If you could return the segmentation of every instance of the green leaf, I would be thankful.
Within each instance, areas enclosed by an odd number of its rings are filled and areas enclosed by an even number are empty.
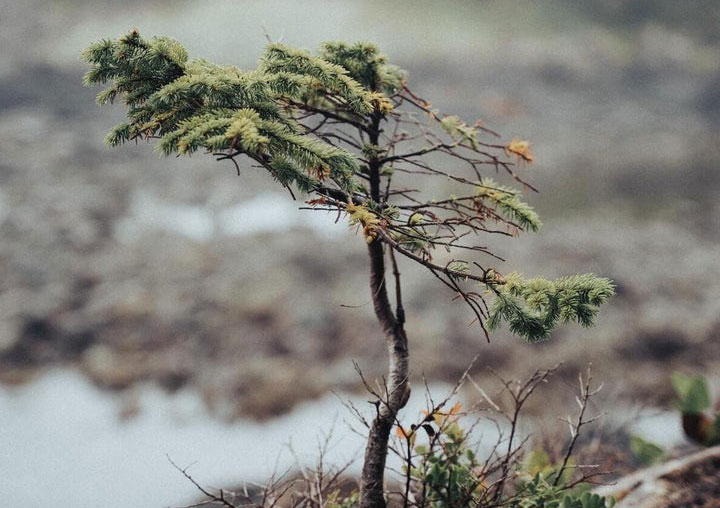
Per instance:
[[[648,466],[658,463],[664,459],[665,455],[664,449],[658,445],[637,435],[633,435],[631,438],[630,448],[633,455],[643,464]]]
[[[709,391],[706,379],[702,375],[690,376],[680,372],[674,372],[671,377],[672,385],[679,399],[679,408],[682,413],[687,414],[697,414],[702,412],[710,407],[710,400]]]
[[[524,468],[527,473],[531,475],[544,472],[551,468],[552,464],[548,455],[543,449],[535,449],[524,459]]]

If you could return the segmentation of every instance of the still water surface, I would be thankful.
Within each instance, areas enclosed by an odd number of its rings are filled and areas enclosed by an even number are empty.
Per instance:
[[[56,369],[29,384],[15,388],[0,387],[0,506],[11,508],[43,508],[49,505],[77,508],[155,508],[187,504],[199,494],[170,464],[167,457],[183,467],[193,464],[189,472],[203,485],[231,487],[249,480],[261,480],[277,469],[282,470],[295,463],[287,445],[291,443],[297,457],[307,465],[314,465],[320,438],[332,430],[335,437],[325,459],[330,465],[343,463],[362,454],[363,438],[348,430],[347,422],[354,422],[342,402],[348,398],[359,408],[365,408],[367,397],[328,395],[318,400],[300,405],[288,415],[266,422],[241,421],[230,424],[212,418],[206,414],[199,396],[190,390],[171,395],[148,385],[139,390],[140,414],[128,420],[117,418],[122,406],[120,395],[97,389],[77,371]],[[416,416],[424,405],[421,397],[410,403],[405,413]],[[446,385],[435,385],[431,391],[443,394],[450,390]],[[350,472],[360,472],[357,461]]]

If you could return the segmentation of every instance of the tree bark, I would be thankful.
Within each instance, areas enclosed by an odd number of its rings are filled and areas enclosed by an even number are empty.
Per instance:
[[[383,242],[377,237],[369,243],[368,250],[370,261],[370,287],[375,313],[382,327],[385,336],[388,353],[388,365],[387,392],[377,406],[377,413],[370,427],[360,482],[360,508],[385,508],[386,504],[384,496],[384,474],[388,449],[388,440],[398,412],[406,404],[410,394],[408,379],[409,371],[408,342],[404,327],[404,313],[399,292],[399,274],[396,273],[398,307],[396,316],[393,312],[388,296],[385,274],[385,263]],[[382,163],[375,157],[368,163],[371,200],[378,204],[381,200],[380,187],[380,174]],[[377,145],[379,139],[381,115],[375,112],[368,130],[371,145]]]
[[[370,286],[372,293],[375,313],[382,326],[385,336],[389,359],[387,389],[384,400],[379,402],[376,416],[371,425],[366,447],[360,485],[360,508],[384,508],[386,504],[384,497],[384,474],[390,433],[399,410],[406,404],[410,394],[408,379],[409,369],[408,344],[403,324],[393,313],[388,297],[385,279],[385,267],[383,247],[381,240],[375,240],[368,245],[371,264]]]

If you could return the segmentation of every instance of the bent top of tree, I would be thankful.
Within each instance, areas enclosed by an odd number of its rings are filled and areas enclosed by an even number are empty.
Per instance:
[[[100,105],[122,98],[127,106],[128,122],[112,128],[105,141],[113,147],[133,139],[160,138],[156,148],[163,154],[190,154],[202,148],[221,159],[234,161],[243,154],[264,168],[291,193],[293,186],[312,197],[307,203],[314,208],[347,213],[350,223],[360,226],[367,243],[378,242],[426,268],[470,306],[487,337],[486,324],[495,329],[505,319],[513,332],[531,341],[546,339],[557,323],[575,321],[590,327],[599,306],[614,293],[610,280],[589,275],[572,276],[553,281],[542,279],[526,280],[514,273],[504,277],[497,269],[461,255],[462,251],[477,252],[496,259],[502,259],[477,242],[481,232],[514,236],[520,231],[537,231],[542,224],[533,209],[521,200],[521,192],[484,176],[488,171],[505,173],[525,190],[536,190],[519,176],[515,169],[534,160],[528,143],[516,139],[506,144],[495,140],[498,136],[479,122],[470,126],[456,116],[444,116],[408,88],[405,71],[389,63],[373,44],[333,42],[323,44],[318,55],[277,43],[269,44],[256,69],[248,71],[216,65],[203,59],[189,60],[183,45],[168,37],[141,38],[137,30],[115,41],[105,40],[90,46],[82,55],[93,66],[84,78],[87,85],[113,83],[96,97]],[[453,187],[459,191],[439,200],[431,192],[439,187]],[[433,255],[439,249],[446,253],[437,263]],[[486,305],[486,294],[495,297],[491,306]]]
[[[396,253],[422,266],[468,304],[487,338],[489,330],[506,321],[512,331],[531,341],[545,340],[558,323],[574,321],[590,327],[600,305],[614,293],[610,280],[585,274],[556,280],[524,279],[515,273],[505,276],[480,260],[502,260],[478,242],[484,233],[514,236],[521,231],[536,231],[542,225],[536,213],[521,198],[521,191],[499,184],[485,175],[490,172],[505,174],[526,190],[535,189],[521,179],[515,169],[534,160],[528,143],[517,139],[505,144],[496,140],[499,136],[479,123],[469,125],[456,116],[442,114],[408,88],[405,72],[395,66],[371,43],[325,42],[317,55],[280,44],[269,43],[256,69],[248,71],[217,65],[202,59],[189,60],[184,47],[166,36],[145,40],[134,30],[117,41],[102,41],[89,47],[82,56],[92,65],[84,80],[87,85],[111,83],[97,98],[101,105],[121,98],[127,106],[128,121],[115,127],[106,138],[113,147],[129,140],[158,138],[157,149],[164,154],[189,154],[202,149],[240,168],[237,160],[243,155],[268,172],[295,197],[293,187],[306,194],[308,207],[348,215],[349,223],[362,230],[370,260],[370,287],[375,312],[385,334],[390,370],[382,393],[376,391],[377,413],[370,427],[360,484],[360,507],[385,507],[383,478],[390,431],[409,396],[409,355]],[[395,307],[391,305],[385,280],[386,256],[391,263],[395,284]],[[443,189],[451,195],[435,197]]]

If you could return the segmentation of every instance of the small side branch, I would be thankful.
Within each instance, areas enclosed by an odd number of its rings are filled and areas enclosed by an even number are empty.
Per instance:
[[[212,502],[219,504],[228,508],[238,508],[238,507],[226,499],[224,490],[220,488],[218,496],[212,493],[198,483],[187,471],[190,467],[183,468],[179,467],[168,455],[167,459],[173,467],[177,470],[199,490],[204,495]],[[201,506],[208,503],[206,501],[201,504],[192,506]]]
[[[580,386],[580,394],[576,398],[579,407],[579,411],[575,420],[570,420],[570,417],[561,420],[568,424],[571,436],[571,440],[568,446],[559,470],[553,484],[556,487],[559,483],[563,474],[567,468],[569,461],[577,442],[582,427],[597,420],[601,415],[585,419],[586,412],[590,399],[602,390],[602,385],[591,391],[592,373],[592,366],[589,366],[584,379],[582,373],[578,375]]]

